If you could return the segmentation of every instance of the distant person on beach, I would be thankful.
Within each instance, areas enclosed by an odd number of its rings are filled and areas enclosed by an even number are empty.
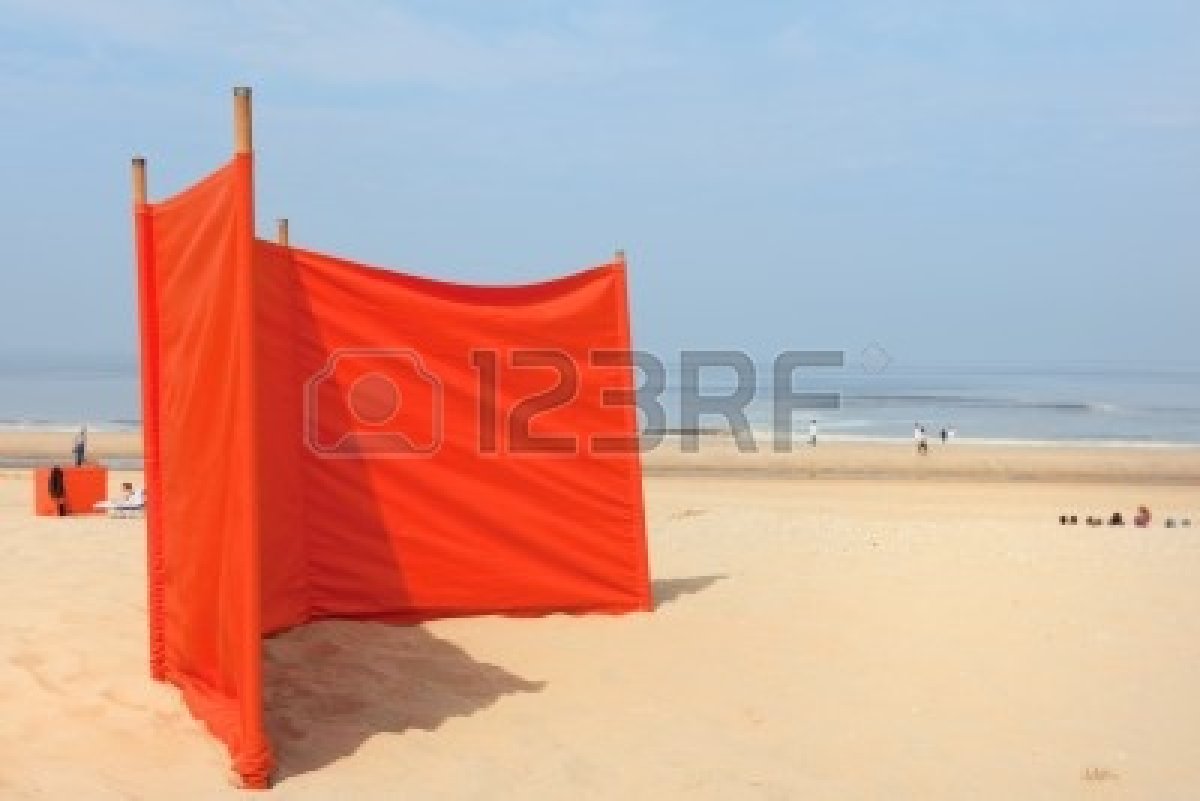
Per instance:
[[[56,465],[51,468],[49,473],[47,491],[49,496],[55,504],[56,511],[58,516],[66,516],[67,512],[66,507],[66,498],[65,477],[62,468]]]
[[[144,512],[146,503],[146,494],[144,489],[139,489],[135,491],[132,483],[124,482],[121,486],[121,492],[116,498],[95,503],[93,509],[106,511],[112,516],[124,516],[135,513]]]
[[[87,443],[87,430],[85,424],[76,436],[73,447],[74,461],[76,467],[82,466],[85,460]]]
[[[815,447],[817,443],[817,422],[815,419],[810,421],[809,428],[809,445]]]
[[[926,431],[924,427],[917,422],[914,429],[914,436],[917,447],[917,452],[923,454],[928,452],[928,445]]]
[[[942,427],[940,431],[940,437],[942,444],[946,444],[948,440],[948,431],[946,427]]]
[[[1137,513],[1133,519],[1133,523],[1135,527],[1144,528],[1150,525],[1152,518],[1150,510],[1144,504],[1137,507]]]
[[[128,503],[135,499],[135,494],[132,482],[122,482],[120,491],[115,498],[97,503],[96,508],[106,508]]]

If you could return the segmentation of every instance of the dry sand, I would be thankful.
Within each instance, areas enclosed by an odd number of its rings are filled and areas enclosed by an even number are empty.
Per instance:
[[[1195,799],[1200,786],[1200,529],[1060,528],[1057,514],[1128,512],[1138,503],[1200,517],[1195,451],[1164,459],[1159,451],[1065,452],[1053,456],[962,449],[960,469],[912,480],[809,480],[803,474],[711,459],[691,469],[652,456],[646,488],[658,611],[640,616],[458,619],[411,628],[337,621],[305,627],[267,642],[269,715],[281,764],[276,787],[258,797],[296,799],[1092,799]],[[227,757],[187,714],[174,690],[147,678],[142,520],[33,518],[29,472],[0,472],[0,709],[0,798],[81,799],[246,798],[224,785]],[[818,447],[834,475],[857,467]],[[868,458],[907,465],[899,449]]]

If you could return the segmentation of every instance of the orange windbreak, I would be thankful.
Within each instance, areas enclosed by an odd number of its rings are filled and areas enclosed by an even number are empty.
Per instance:
[[[634,409],[628,403],[632,387],[624,264],[614,262],[558,280],[521,287],[461,286],[394,273],[252,239],[252,157],[244,155],[173,199],[136,209],[148,507],[152,671],[180,686],[190,708],[230,747],[235,767],[249,786],[266,786],[273,762],[263,726],[260,636],[316,619],[338,617],[405,622],[460,615],[641,610],[651,607]]]
[[[191,711],[230,747],[236,769],[250,786],[266,786],[272,760],[262,724],[260,589],[254,398],[253,342],[253,302],[248,248],[238,244],[250,240],[251,157],[245,154],[172,199],[139,209],[139,247],[149,544],[151,653],[153,674],[178,684]]]

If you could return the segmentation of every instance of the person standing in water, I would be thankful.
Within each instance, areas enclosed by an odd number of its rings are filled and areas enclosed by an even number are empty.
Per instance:
[[[815,447],[817,443],[817,421],[814,419],[810,421],[809,428],[809,442],[810,446]]]
[[[74,441],[73,450],[75,465],[77,467],[82,466],[85,460],[87,443],[87,429],[85,423],[81,428]]]

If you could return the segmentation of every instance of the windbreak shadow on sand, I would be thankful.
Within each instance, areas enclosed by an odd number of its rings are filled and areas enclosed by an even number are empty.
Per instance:
[[[656,609],[664,605],[672,602],[683,596],[698,593],[703,591],[717,582],[729,578],[729,574],[713,574],[701,576],[669,579],[657,579],[652,581],[652,592]]]
[[[265,686],[266,726],[277,756],[276,781],[316,770],[355,752],[372,734],[413,730],[433,731],[450,718],[470,715],[489,707],[507,694],[540,692],[546,683],[525,680],[500,667],[477,661],[459,647],[435,636],[422,627],[348,621],[325,621],[306,625],[265,641]]]

